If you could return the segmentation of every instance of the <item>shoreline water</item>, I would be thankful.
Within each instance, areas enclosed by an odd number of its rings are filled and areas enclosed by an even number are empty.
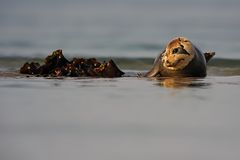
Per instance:
[[[240,34],[239,29],[240,1],[234,0],[223,1],[209,0],[196,1],[190,0],[160,0],[92,0],[86,1],[40,0],[4,0],[0,6],[0,132],[0,160],[64,160],[68,159],[99,160],[221,160],[235,160],[240,159],[239,149],[240,145],[240,109],[239,105],[240,85]],[[170,39],[177,36],[183,36],[188,38],[203,51],[215,51],[216,55],[208,64],[207,77],[203,78],[137,78],[137,73],[146,71],[152,66],[154,59]],[[63,49],[66,58],[79,57],[89,58],[94,57],[102,61],[113,59],[116,63],[127,74],[120,78],[60,77],[36,77],[19,74],[19,68],[27,61],[35,61],[43,63],[45,57],[53,50],[59,48]]]
[[[126,77],[115,78],[63,77],[58,78],[48,77],[37,77],[22,75],[17,72],[18,66],[23,64],[26,59],[21,61],[11,59],[0,64],[0,81],[0,159],[9,160],[35,160],[50,159],[55,160],[76,159],[95,159],[104,160],[108,159],[123,160],[167,159],[176,160],[182,159],[187,160],[198,159],[213,160],[238,159],[240,156],[239,152],[240,144],[238,140],[240,135],[239,118],[240,109],[238,106],[239,102],[240,80],[238,62],[236,67],[227,61],[217,61],[208,67],[208,76],[204,78],[139,78],[134,75],[139,72],[143,72],[145,68],[154,59],[137,61],[133,59],[124,61],[119,59],[119,66],[125,65]],[[143,69],[138,66],[142,64]]]
[[[208,75],[215,76],[229,76],[240,75],[240,59],[228,59],[218,58],[214,58],[209,61],[207,65],[207,69]],[[132,72],[134,71],[139,72],[143,72],[148,70],[152,67],[154,59],[155,58],[135,58],[115,57],[95,57],[100,61],[108,61],[111,59],[113,59],[119,67],[119,68],[128,72],[128,71]],[[0,57],[0,70],[3,76],[3,72],[13,72],[13,74],[19,70],[22,65],[26,62],[39,62],[40,64],[44,62],[44,59],[42,58],[19,57],[18,57]],[[70,59],[72,58],[67,58]]]
[[[169,78],[153,79],[132,77],[110,78],[64,78],[60,79],[37,77],[14,77],[0,76],[0,148],[0,158],[6,160],[37,160],[46,159],[61,160],[78,158],[83,159],[97,159],[101,160],[112,159],[121,160],[166,159],[177,160],[182,159],[187,160],[198,159],[213,160],[237,159],[240,157],[239,150],[240,145],[239,141],[240,136],[239,117],[240,110],[238,106],[239,102],[240,76],[208,76],[204,78]]]

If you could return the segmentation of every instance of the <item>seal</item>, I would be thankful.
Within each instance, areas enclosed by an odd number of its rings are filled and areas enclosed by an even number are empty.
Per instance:
[[[194,45],[191,41],[184,37],[177,37],[173,39],[167,44],[167,45],[164,51],[160,53],[158,57],[155,60],[153,66],[145,75],[145,77],[198,77],[205,77],[206,75],[206,64],[215,54],[215,52],[210,52],[204,53]]]

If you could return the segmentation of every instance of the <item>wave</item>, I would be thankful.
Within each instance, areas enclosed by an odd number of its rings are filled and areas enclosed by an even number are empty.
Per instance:
[[[240,59],[233,59],[213,58],[208,64],[208,75],[221,76],[229,76],[240,75]],[[122,70],[129,70],[142,71],[146,71],[151,68],[152,64],[153,64],[154,58],[133,58],[115,57],[111,57]],[[40,58],[19,57],[0,57],[0,70],[3,71],[17,71],[24,63],[28,61],[29,62],[33,61],[36,62],[43,63],[44,59]],[[110,59],[109,57],[97,57],[98,60],[102,61],[106,61]]]

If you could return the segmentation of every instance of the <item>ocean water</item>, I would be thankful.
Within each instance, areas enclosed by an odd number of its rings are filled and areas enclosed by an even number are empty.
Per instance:
[[[166,44],[171,39],[176,36],[186,36],[201,49],[204,51],[215,51],[218,58],[240,58],[239,49],[240,51],[240,21],[238,20],[240,15],[240,2],[237,0],[203,0],[199,1],[195,0],[184,0],[180,1],[174,0],[123,0],[119,1],[115,0],[90,0],[86,1],[82,0],[71,0],[67,1],[59,0],[2,0],[0,7],[0,56],[9,56],[44,57],[56,49],[61,48],[68,56],[91,56],[100,57],[104,56],[123,57],[155,57]]]
[[[59,0],[1,0],[0,5],[0,160],[61,160],[72,159],[95,160],[154,160],[158,159],[171,160],[233,160],[240,159],[240,117],[239,97],[240,93],[240,20],[240,2],[236,0],[206,0],[196,1],[184,0],[180,1],[174,0],[93,0],[83,1],[71,0],[67,1]],[[167,42],[172,38],[179,35],[188,37],[195,44],[204,51],[216,51],[216,56],[208,63],[207,78],[139,78],[136,74],[147,71],[152,65],[154,59]],[[75,56],[80,57],[96,57],[100,60],[109,60],[111,57],[126,74],[120,78],[95,78],[85,77],[75,78],[29,77],[19,74],[19,68],[27,61],[37,61],[42,63],[44,58],[54,50],[59,48],[63,49],[65,56],[69,59]]]
[[[229,159],[234,160],[240,158],[239,150],[240,146],[239,104],[240,86],[240,65],[239,60],[213,59],[208,66],[208,76],[204,78],[138,78],[137,73],[145,72],[147,68],[150,68],[154,59],[150,58],[113,58],[126,75],[120,78],[94,78],[86,77],[74,78],[28,77],[18,72],[20,66],[26,61],[33,60],[41,62],[41,59],[11,58],[0,58],[0,160],[63,160],[67,159],[132,160],[158,159],[179,160],[203,159],[208,160],[216,159],[221,160]]]
[[[115,78],[111,79],[105,78],[71,78],[57,79],[33,77],[27,78],[21,75],[9,76],[0,76],[0,160],[50,160],[83,159],[91,160],[95,159],[104,160],[141,160],[150,159],[184,160],[201,159],[210,160],[214,159],[223,160],[229,159],[234,160],[239,159],[240,137],[239,112],[240,114],[239,102],[240,76],[210,76],[198,79],[186,78],[175,79],[171,78],[161,79],[152,79],[132,77]]]

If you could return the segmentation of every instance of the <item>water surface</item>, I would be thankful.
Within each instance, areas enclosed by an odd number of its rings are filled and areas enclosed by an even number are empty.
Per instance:
[[[158,159],[169,160],[233,160],[240,159],[240,117],[239,99],[240,91],[240,33],[239,28],[240,2],[236,0],[225,1],[221,0],[120,0],[67,0],[2,0],[0,7],[0,129],[0,160],[64,160],[68,159],[99,160],[154,160]],[[136,77],[137,73],[144,72],[150,68],[154,59],[170,39],[176,36],[186,36],[203,51],[215,51],[216,55],[208,65],[208,76],[204,78],[169,78],[149,79]],[[123,78],[75,78],[27,77],[18,73],[19,68],[27,61],[35,61],[43,63],[43,58],[50,54],[53,50],[62,48],[66,58],[79,57],[96,57],[101,60],[113,58],[117,65],[127,73]]]
[[[96,56],[100,57],[104,56],[125,57],[156,57],[160,50],[167,44],[169,40],[176,36],[186,36],[204,51],[214,51],[222,58],[240,58],[239,52],[240,48],[240,23],[239,19],[240,11],[240,2],[237,0],[230,0],[226,1],[220,0],[180,0],[182,1],[174,0],[105,0],[78,0],[80,1],[72,0],[67,1],[59,0],[2,0],[0,7],[0,56],[22,56],[33,57],[40,56],[44,57],[56,49],[62,48],[69,56],[83,55],[86,56]]]
[[[1,75],[0,80],[0,155],[1,159],[8,160],[36,160],[49,159],[53,160],[76,159],[98,159],[102,160],[111,159],[123,160],[156,159],[181,159],[188,160],[197,159],[220,160],[240,158],[239,150],[240,146],[239,103],[240,76],[209,76],[205,78],[168,78],[152,79],[132,77],[112,78],[62,78],[58,79],[34,77],[28,77],[11,72],[1,72],[10,75]],[[129,70],[128,74],[132,75],[136,72]]]

